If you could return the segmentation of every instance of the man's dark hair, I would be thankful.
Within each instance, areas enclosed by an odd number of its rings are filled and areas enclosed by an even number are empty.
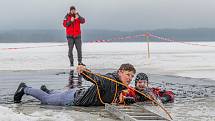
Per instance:
[[[70,12],[72,10],[76,10],[75,6],[71,6],[70,8]]]
[[[118,70],[118,71],[121,70],[130,71],[134,72],[135,75],[136,71],[136,70],[132,64],[126,63],[127,64],[122,64]]]

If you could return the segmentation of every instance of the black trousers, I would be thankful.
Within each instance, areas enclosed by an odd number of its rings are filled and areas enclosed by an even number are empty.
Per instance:
[[[73,50],[75,44],[75,46],[77,51],[78,63],[82,63],[82,45],[81,36],[76,37],[76,38],[69,36],[67,36],[68,45],[69,49],[68,55],[70,62],[70,66],[73,66],[74,65]]]

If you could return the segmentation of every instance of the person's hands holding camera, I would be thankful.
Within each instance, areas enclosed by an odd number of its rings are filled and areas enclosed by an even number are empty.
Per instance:
[[[75,13],[75,19],[79,18],[79,15],[77,10]]]
[[[74,22],[75,18],[73,17],[71,17],[71,22]]]

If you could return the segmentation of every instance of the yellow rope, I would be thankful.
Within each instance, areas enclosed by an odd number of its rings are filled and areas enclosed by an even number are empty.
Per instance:
[[[96,84],[97,91],[99,99],[102,104],[105,104],[102,99],[101,96],[99,89],[99,87],[97,83],[97,82],[87,75],[83,73],[82,74],[88,78]],[[117,93],[117,83],[114,85],[116,85],[115,90],[114,97],[112,101],[112,103],[114,103]]]
[[[85,69],[84,71],[85,71],[92,74],[97,75],[95,76],[101,77],[105,79],[109,80],[116,83],[117,85],[117,83],[126,87],[132,89],[137,92],[148,98],[150,100],[159,106],[170,118],[171,119],[173,118],[171,116],[166,109],[162,106],[154,99],[153,99],[149,96],[148,96],[145,94],[135,89],[130,87],[127,85],[122,83],[110,78],[97,74],[95,74]],[[90,79],[97,84],[92,78]],[[81,73],[85,75],[87,74]],[[100,95],[99,91],[98,94]],[[89,77],[88,75],[87,79]],[[101,99],[101,98],[99,95],[100,99]]]
[[[96,86],[99,99],[102,104],[105,104],[101,98],[100,92],[99,89],[97,82],[92,79],[92,78],[87,75],[83,73],[81,73],[95,83]]]
[[[117,83],[115,83],[116,87],[115,88],[115,92],[114,97],[112,101],[112,103],[114,103],[117,93],[118,89],[117,88]]]

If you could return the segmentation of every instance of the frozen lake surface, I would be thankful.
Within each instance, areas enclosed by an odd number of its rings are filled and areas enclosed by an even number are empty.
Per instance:
[[[90,68],[97,69],[115,69],[122,63],[130,63],[134,64],[137,69],[144,69],[144,71],[156,74],[165,74],[181,76],[187,77],[202,78],[209,78],[215,80],[215,74],[214,76],[215,68],[215,47],[211,47],[194,45],[188,45],[180,43],[176,43],[158,42],[150,43],[150,59],[147,58],[147,43],[141,42],[128,43],[83,43],[83,60],[86,65]],[[68,49],[66,43],[4,43],[0,43],[0,48],[24,48],[22,49],[6,49],[4,50],[0,49],[0,70],[27,70],[62,69],[68,69],[69,62],[67,54]],[[201,44],[206,45],[215,46],[215,42],[202,42]],[[73,55],[76,57],[76,50]],[[35,47],[33,48],[26,48],[24,47]]]
[[[202,121],[206,120],[210,121],[215,119],[215,114],[214,110],[215,106],[215,48],[211,47],[194,46],[174,43],[150,43],[151,58],[147,59],[147,43],[83,43],[83,60],[86,65],[95,72],[104,73],[116,70],[122,63],[132,63],[137,68],[137,72],[144,72],[150,75],[151,86],[159,86],[164,88],[173,90],[176,95],[176,103],[164,105],[173,116],[175,121],[176,120]],[[68,78],[68,67],[67,46],[57,46],[60,45],[66,45],[66,43],[20,43],[16,44],[12,43],[9,44],[1,43],[0,48],[21,47],[51,46],[53,47],[46,47],[23,49],[10,49],[0,50],[0,120],[3,121],[38,121],[79,120],[83,121],[108,120],[117,120],[114,116],[110,116],[102,107],[97,108],[93,107],[87,108],[63,107],[48,106],[40,105],[37,100],[24,96],[24,103],[20,105],[14,104],[12,102],[14,92],[21,81],[25,82],[30,86],[38,88],[43,84],[47,84],[49,88],[56,89],[61,89],[67,84]],[[199,43],[215,46],[215,42],[210,42],[206,43]]]

